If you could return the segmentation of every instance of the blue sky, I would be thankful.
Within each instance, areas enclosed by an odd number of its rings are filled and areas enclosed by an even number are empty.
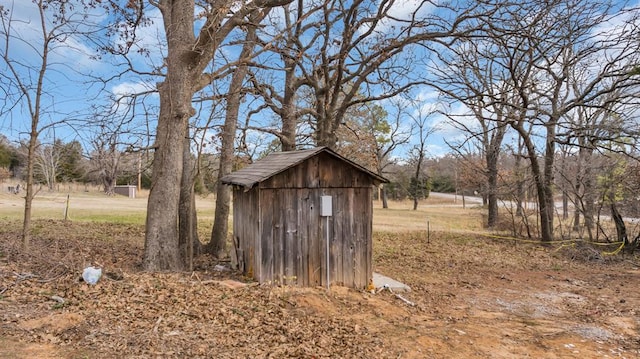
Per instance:
[[[105,76],[119,71],[122,67],[115,66],[119,60],[103,54],[97,59],[95,46],[78,36],[70,36],[62,43],[57,44],[51,55],[45,86],[41,126],[49,126],[42,134],[40,138],[43,143],[52,142],[54,137],[66,141],[77,139],[84,141],[94,135],[87,132],[88,127],[80,122],[91,115],[91,106],[106,105],[110,102],[109,97],[153,90],[157,79],[147,76],[141,76],[130,74],[116,78],[106,84],[94,83],[86,74],[93,76]],[[9,48],[10,56],[25,64],[39,66],[41,38],[37,8],[31,1],[0,0],[0,6],[11,9],[14,22],[14,34]],[[152,25],[141,29],[138,34],[139,46],[149,51],[149,56],[134,55],[130,58],[138,69],[147,70],[161,63],[164,52],[162,23],[159,11],[152,7],[148,7]],[[19,105],[0,119],[0,133],[15,141],[26,139],[30,127],[30,118],[26,107]],[[430,140],[430,155],[437,155],[446,152],[446,146],[435,134]],[[399,17],[406,16],[419,1],[411,0],[393,9],[392,14]],[[99,10],[91,14],[92,21],[103,22],[109,20]],[[434,94],[424,90],[416,96],[429,102],[434,100]],[[21,75],[33,79],[36,75],[35,71],[22,66]],[[121,101],[117,114],[121,114],[130,109],[125,101]],[[147,100],[149,104],[146,110],[154,111],[153,104],[157,97],[152,95]],[[233,56],[234,48],[224,48],[228,56]],[[53,25],[49,15],[48,26]],[[3,72],[7,69],[2,65]],[[449,135],[443,132],[439,135]]]
[[[40,138],[44,142],[51,142],[54,136],[68,142],[76,138],[86,142],[93,134],[82,122],[91,116],[91,107],[101,105],[114,111],[110,116],[116,120],[134,109],[124,99],[117,104],[112,102],[112,98],[127,94],[152,91],[159,78],[131,73],[116,77],[104,84],[93,82],[85,75],[98,76],[113,75],[123,68],[119,59],[103,54],[99,57],[93,44],[78,36],[69,36],[52,51],[50,65],[48,70],[41,122],[41,126],[55,125],[45,130]],[[15,21],[14,35],[19,36],[11,41],[9,49],[11,57],[23,64],[38,65],[40,37],[38,30],[39,18],[35,7],[30,0],[0,0],[0,6],[13,9],[12,14]],[[136,55],[134,51],[130,59],[137,69],[147,71],[161,65],[164,52],[162,22],[158,10],[148,5],[148,15],[153,21],[152,25],[142,28],[138,35],[138,47],[149,52],[149,56]],[[428,140],[428,156],[440,156],[450,151],[444,140],[452,142],[462,138],[460,132],[448,123],[443,115],[434,115],[428,119],[429,126],[439,129]],[[30,122],[25,106],[18,105],[0,118],[0,132],[14,141],[27,139]],[[413,89],[412,96],[423,113],[428,113],[438,105],[438,93],[427,87]],[[420,2],[416,0],[408,0],[392,9],[391,15],[398,18],[407,17]],[[135,108],[138,114],[149,113],[152,120],[157,110],[157,96],[153,94],[146,97],[146,107],[139,106]],[[90,15],[90,20],[102,24],[109,20],[103,13],[94,10]],[[219,55],[233,58],[237,55],[238,47],[224,47]],[[127,125],[140,131],[145,131],[145,118],[140,116],[139,121]],[[411,114],[404,116],[406,122],[405,126],[409,126],[411,116],[421,111],[411,107],[403,109]],[[447,110],[456,114],[464,114],[467,110],[458,104]],[[22,66],[20,75],[33,78],[36,73]],[[282,19],[277,10],[271,19],[276,23]],[[394,107],[387,102],[380,103],[392,112]],[[391,28],[393,24],[389,22],[380,29]],[[428,13],[432,8],[422,8],[423,13]],[[0,64],[0,70],[6,72],[5,66]],[[9,104],[5,103],[2,109],[7,110]],[[117,43],[118,39],[110,39],[111,43]]]

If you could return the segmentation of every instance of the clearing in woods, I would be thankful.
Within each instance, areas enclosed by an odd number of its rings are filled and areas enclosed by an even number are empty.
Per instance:
[[[40,195],[36,202],[33,249],[28,255],[19,251],[19,238],[21,199],[13,195],[0,194],[0,358],[107,358],[111,357],[298,358],[640,358],[640,274],[638,256],[608,256],[577,246],[540,246],[531,243],[491,238],[480,228],[481,210],[454,206],[452,199],[429,198],[417,212],[408,210],[408,204],[391,203],[392,209],[374,211],[374,270],[408,284],[413,291],[401,294],[405,301],[384,290],[375,294],[338,287],[332,289],[258,286],[233,272],[218,272],[208,257],[197,258],[197,271],[186,273],[145,273],[140,271],[145,200],[85,194],[72,195],[70,222],[61,221],[66,195]],[[106,273],[97,285],[91,287],[78,279],[83,268],[91,263],[100,265]],[[199,200],[202,237],[206,239],[213,208],[211,198]],[[427,243],[426,222],[432,230]]]

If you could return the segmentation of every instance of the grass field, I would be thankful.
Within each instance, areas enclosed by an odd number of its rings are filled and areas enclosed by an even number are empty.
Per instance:
[[[148,191],[142,191],[137,198],[133,199],[122,196],[105,196],[98,187],[67,186],[68,191],[64,192],[40,190],[33,202],[32,215],[34,219],[64,219],[65,212],[72,221],[89,221],[132,224],[143,224],[145,219]],[[456,201],[448,197],[440,197],[436,195],[420,202],[417,212],[412,210],[412,202],[408,201],[399,202],[389,201],[389,209],[383,209],[380,201],[374,201],[374,230],[387,231],[405,231],[422,230],[426,231],[428,227],[432,230],[458,231],[481,230],[481,211],[476,204],[463,209],[459,197]],[[10,194],[3,190],[0,194],[0,218],[21,219],[23,215],[24,199],[21,195]],[[213,220],[216,199],[211,195],[206,197],[198,196],[196,200],[200,227],[207,228]],[[7,188],[5,183],[1,188]]]

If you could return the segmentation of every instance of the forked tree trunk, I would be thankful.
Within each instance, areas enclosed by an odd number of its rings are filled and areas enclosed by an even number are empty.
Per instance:
[[[625,244],[629,244],[627,235],[626,226],[623,219],[616,206],[613,202],[610,205],[611,215],[616,227],[617,240]]]
[[[530,162],[532,175],[534,180],[539,208],[540,232],[540,237],[543,242],[551,242],[553,239],[553,222],[552,218],[553,208],[549,208],[549,203],[553,204],[553,200],[552,192],[546,181],[549,177],[545,175],[539,163],[538,158],[535,154],[535,146],[532,141],[532,138],[519,126],[513,126],[520,134],[527,152]],[[545,166],[549,166],[549,163],[545,161]],[[550,197],[552,201],[548,201]],[[549,148],[547,152],[548,155]]]

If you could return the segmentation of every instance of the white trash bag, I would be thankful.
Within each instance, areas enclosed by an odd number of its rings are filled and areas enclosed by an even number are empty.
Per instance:
[[[102,270],[103,269],[91,266],[84,269],[82,275],[83,280],[87,283],[91,285],[95,285],[98,281],[100,278],[102,274]]]

